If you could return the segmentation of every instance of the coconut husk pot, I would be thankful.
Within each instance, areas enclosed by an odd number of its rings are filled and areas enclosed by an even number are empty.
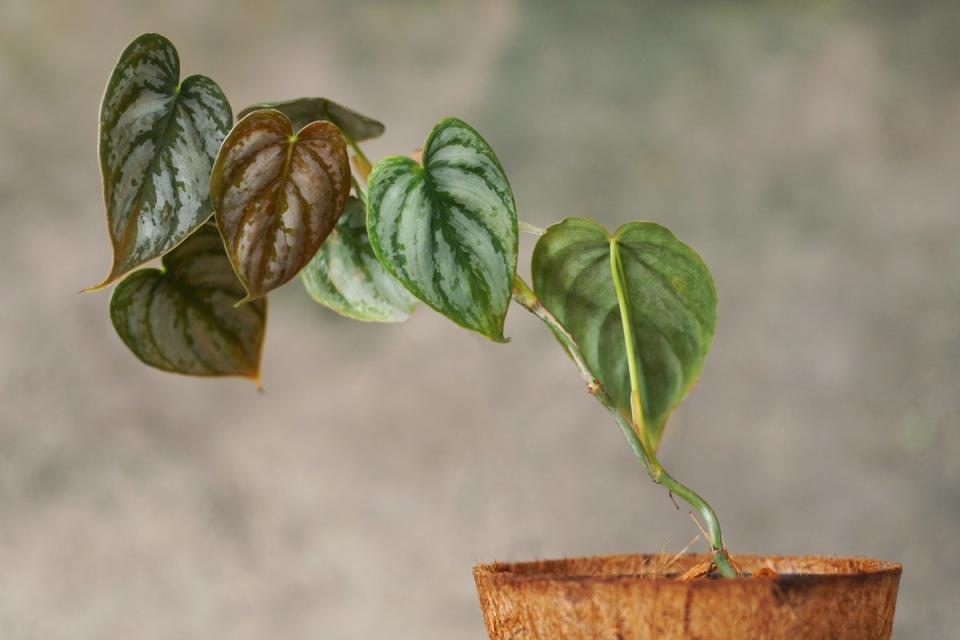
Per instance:
[[[479,564],[473,570],[488,635],[491,640],[662,640],[685,639],[716,640],[860,640],[890,639],[901,569],[900,564],[863,558],[735,556],[745,575],[731,580],[709,576],[682,580],[678,577],[705,559],[703,555],[625,555],[518,563]]]

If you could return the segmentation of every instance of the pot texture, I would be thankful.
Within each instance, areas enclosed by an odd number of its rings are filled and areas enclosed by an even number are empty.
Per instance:
[[[735,579],[705,578],[681,581],[675,577],[705,557],[701,555],[627,555],[617,556],[477,565],[473,571],[490,640],[663,640],[686,639],[715,640],[818,640],[822,639],[879,640],[891,638],[901,564],[862,558],[734,556],[748,576],[766,568],[779,575],[746,577]]]

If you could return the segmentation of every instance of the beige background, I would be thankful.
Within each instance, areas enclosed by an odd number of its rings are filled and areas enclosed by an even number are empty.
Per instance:
[[[254,101],[316,94],[330,96],[387,122],[387,135],[369,147],[373,156],[413,150],[440,116],[459,115],[477,126],[497,150],[513,182],[523,220],[542,226],[565,215],[589,215],[611,225],[638,217],[663,222],[700,250],[714,271],[721,297],[719,332],[701,382],[672,423],[662,455],[671,470],[714,502],[734,552],[864,554],[902,561],[906,565],[896,623],[899,638],[955,638],[960,624],[960,429],[960,5],[954,2],[660,3],[259,1],[1,0],[0,5],[0,292],[0,637],[13,640],[176,639],[481,639],[484,635],[469,570],[474,561],[683,548],[696,531],[646,479],[617,430],[581,388],[575,372],[541,326],[517,308],[508,317],[509,346],[489,344],[423,309],[403,326],[371,326],[343,320],[312,304],[295,282],[273,297],[264,365],[265,395],[243,382],[187,380],[141,367],[113,334],[106,313],[108,294],[76,294],[104,275],[109,261],[95,151],[98,100],[117,54],[140,31],[159,30],[178,44],[185,73],[204,72],[219,81],[237,110]]]

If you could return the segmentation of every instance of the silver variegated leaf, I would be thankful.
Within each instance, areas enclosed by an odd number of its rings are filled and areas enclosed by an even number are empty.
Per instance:
[[[294,134],[290,120],[277,110],[265,109],[252,112],[237,123],[224,141],[211,174],[211,192],[218,224],[224,238],[228,255],[248,294],[244,301],[260,297],[291,279],[311,260],[340,217],[351,186],[351,176],[345,141],[336,126],[328,122],[313,122]]]
[[[110,305],[110,315],[117,333],[134,354],[146,364],[166,371],[197,376],[239,376],[257,379],[266,319],[267,303],[264,299],[237,307],[236,303],[245,293],[224,252],[221,238],[215,226],[207,223],[162,259],[163,269],[142,269],[127,276],[114,290]]]
[[[517,220],[513,195],[505,173],[491,148],[472,127],[454,118],[447,118],[435,126],[425,143],[422,166],[409,157],[394,156],[383,159],[376,164],[369,180],[369,213],[367,225],[372,246],[381,263],[414,295],[458,324],[497,341],[504,342],[503,325],[510,301],[517,260]]]
[[[239,120],[255,110],[267,108],[278,110],[290,118],[294,128],[298,130],[310,123],[319,120],[332,122],[345,134],[355,142],[381,137],[386,127],[380,122],[326,98],[312,97],[314,98],[301,98],[283,101],[259,103],[246,108],[237,115]]]
[[[309,295],[317,302],[345,316],[359,320],[379,322],[398,322],[406,320],[414,310],[415,300],[400,283],[383,268],[374,254],[367,235],[364,203],[351,196],[337,225],[308,265],[301,271],[300,276]]]
[[[696,381],[710,347],[715,330],[717,294],[710,272],[699,256],[664,227],[650,222],[626,222],[611,236],[604,227],[590,220],[570,218],[550,227],[539,240],[533,253],[532,274],[534,291],[548,310],[556,316],[579,344],[588,365],[624,414],[630,416],[630,383],[621,315],[611,269],[611,247],[615,242],[623,269],[626,296],[639,372],[641,402],[645,424],[655,447],[659,441],[668,417]]]
[[[180,243],[208,219],[212,212],[209,194],[209,175],[219,146],[232,125],[232,110],[220,88],[208,78],[194,74],[180,83],[179,57],[174,46],[162,35],[148,33],[136,38],[123,52],[110,78],[101,104],[99,152],[109,233],[114,251],[113,264],[107,277],[97,288],[105,286],[132,269],[164,254]]]

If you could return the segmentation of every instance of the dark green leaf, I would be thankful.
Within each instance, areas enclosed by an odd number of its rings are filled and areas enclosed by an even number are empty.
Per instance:
[[[389,274],[377,260],[370,245],[366,228],[366,217],[363,202],[351,196],[337,225],[308,265],[302,270],[300,276],[310,296],[317,302],[345,316],[360,320],[382,322],[397,322],[406,320],[413,311],[415,300],[398,281]]]
[[[132,269],[164,254],[184,240],[210,217],[209,174],[218,150],[232,123],[232,111],[219,87],[207,77],[194,75],[179,83],[180,72],[177,51],[167,39],[157,34],[144,34],[133,41],[123,52],[111,76],[101,105],[99,153],[109,232],[114,250],[114,259],[109,275],[97,288],[105,286]]]
[[[258,298],[293,278],[313,257],[340,217],[351,187],[350,169],[344,140],[338,129],[330,122],[313,122],[294,134],[289,118],[276,110],[265,109],[250,113],[236,125],[224,141],[211,174],[211,192],[219,227],[223,233],[228,255],[248,293],[246,300]]]
[[[641,384],[641,399],[645,421],[654,445],[658,443],[667,419],[697,379],[710,346],[716,325],[716,290],[708,269],[699,256],[664,227],[650,222],[630,222],[620,227],[614,235],[622,261]],[[576,339],[587,362],[622,412],[630,416],[630,385],[620,312],[612,277],[610,259],[611,235],[600,225],[584,219],[570,218],[550,227],[537,243],[533,257],[533,285],[535,293]]]
[[[285,114],[292,121],[294,129],[298,130],[310,123],[318,120],[332,122],[355,142],[381,137],[385,128],[381,122],[360,114],[327,98],[314,98],[301,98],[283,101],[259,103],[246,108],[237,115],[239,120],[255,110],[267,108],[278,110]]]
[[[221,238],[215,226],[208,223],[162,259],[163,269],[142,269],[126,277],[115,289],[110,304],[111,319],[118,334],[135,355],[148,365],[170,372],[201,376],[239,376],[257,379],[266,320],[267,302],[261,299],[239,307],[234,305],[244,294],[244,289],[237,279],[224,251]]]
[[[394,156],[378,161],[370,177],[368,196],[370,207],[367,226],[374,251],[382,264],[414,295],[461,326],[474,330],[496,341],[504,341],[503,326],[510,300],[517,259],[517,221],[513,196],[506,176],[491,148],[473,128],[459,120],[449,117],[436,125],[424,144],[423,167],[408,157]]]

